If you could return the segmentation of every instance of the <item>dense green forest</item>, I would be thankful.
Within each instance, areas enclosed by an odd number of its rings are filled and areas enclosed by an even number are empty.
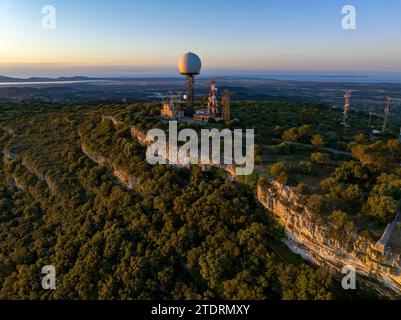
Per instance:
[[[344,133],[335,128],[333,115],[341,114],[324,106],[293,105],[245,102],[233,104],[234,120],[224,125],[231,127],[254,128],[257,135],[258,173],[243,182],[231,183],[220,170],[203,171],[195,166],[188,170],[180,170],[163,166],[150,166],[145,159],[145,148],[131,138],[128,124],[133,123],[143,129],[167,125],[155,117],[161,107],[157,104],[131,104],[115,102],[62,105],[23,102],[0,105],[0,221],[0,299],[312,299],[365,298],[372,293],[363,290],[351,294],[340,291],[338,281],[323,270],[310,266],[281,244],[282,230],[256,201],[254,191],[258,176],[271,175],[285,183],[295,184],[320,216],[333,222],[333,237],[357,226],[357,220],[372,229],[380,228],[393,218],[400,197],[401,173],[397,167],[401,156],[400,147],[394,138],[393,127],[384,139],[376,141],[371,140],[359,114],[352,114],[350,119],[359,125]],[[41,288],[41,268],[45,265],[55,265],[57,272],[57,290],[47,292]],[[128,190],[112,173],[117,169],[137,178],[135,190]],[[102,115],[113,115],[125,124],[116,127],[109,121],[102,121]],[[346,154],[330,154],[326,147],[336,148]],[[104,160],[103,166],[93,161],[94,157]],[[82,145],[92,154],[84,154]],[[318,181],[319,189],[311,188]],[[225,124],[210,124],[219,127]]]

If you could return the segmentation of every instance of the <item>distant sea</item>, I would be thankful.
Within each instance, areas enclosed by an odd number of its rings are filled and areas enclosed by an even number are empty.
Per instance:
[[[251,78],[288,81],[330,82],[343,83],[367,83],[371,84],[376,83],[401,83],[401,73],[385,74],[361,74],[357,73],[353,74],[335,74],[328,72],[309,72],[297,72],[261,71],[252,71],[208,70],[201,73],[200,78],[221,77],[240,78],[238,79]],[[140,72],[131,74],[111,76],[113,75],[104,76],[98,75],[93,79],[78,81],[36,81],[0,82],[0,87],[42,85],[51,85],[55,84],[60,85],[90,82],[103,81],[107,82],[115,80],[158,77],[159,78],[176,78],[181,76],[170,71],[165,73],[153,72]],[[85,76],[91,77],[90,74]]]
[[[321,72],[271,72],[266,71],[266,72],[232,72],[225,71],[220,73],[223,75],[228,75],[242,77],[246,77],[246,76],[263,79],[270,79],[288,81],[299,81],[322,82],[330,82],[353,83],[401,83],[401,73],[368,73],[343,73]]]
[[[295,81],[300,81],[323,82],[336,82],[345,83],[343,82],[352,83],[401,83],[401,75],[379,75],[363,76],[353,75],[349,76],[345,75],[298,75],[280,75],[260,76],[265,79],[266,77],[278,80]]]

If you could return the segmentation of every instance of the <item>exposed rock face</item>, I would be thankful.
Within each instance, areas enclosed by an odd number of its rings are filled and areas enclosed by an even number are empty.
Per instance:
[[[236,169],[234,165],[218,164],[209,163],[208,165],[201,164],[204,170],[208,170],[211,167],[215,167],[223,170],[227,172],[231,178],[236,176]],[[189,168],[190,166],[189,164],[185,164],[183,159],[181,159],[178,157],[172,161],[172,157],[169,153],[168,147],[164,154],[162,154],[163,158],[165,159],[169,165],[181,168]],[[140,129],[135,126],[130,127],[132,138],[136,139],[143,145],[147,145],[150,143],[146,141],[146,133]],[[175,163],[173,165],[170,163]]]
[[[203,170],[207,170],[211,167],[219,168],[227,172],[231,178],[236,176],[236,170],[234,165],[218,164],[219,165],[210,163],[206,165],[202,164]],[[139,143],[143,145],[149,145],[149,143],[146,139],[146,133],[142,130],[132,125],[130,128],[132,138],[138,140]],[[165,152],[162,156],[166,160],[169,165],[181,168],[188,168],[191,166],[184,163],[184,161],[178,157],[172,161],[172,157],[169,153],[168,147]],[[111,121],[115,125],[120,125],[123,123],[111,116],[103,116],[102,119]],[[175,163],[174,166],[170,163]]]
[[[21,163],[31,174],[35,176],[41,181],[45,181],[45,175],[38,170],[34,165],[24,159],[21,162]]]
[[[375,243],[356,234],[349,242],[343,243],[328,236],[327,226],[318,225],[314,221],[311,212],[306,208],[298,204],[298,197],[292,189],[286,186],[281,185],[274,181],[271,185],[267,185],[259,184],[257,194],[258,199],[260,203],[272,212],[275,216],[284,226],[287,237],[285,242],[291,250],[317,265],[328,268],[332,272],[341,272],[344,266],[350,266],[355,267],[357,272],[366,277],[384,285],[396,293],[401,293],[401,259],[400,254],[391,252],[382,253],[377,250]]]
[[[90,150],[89,149],[85,144],[81,144],[81,149],[84,154],[91,160],[99,165],[104,166],[108,161],[108,159],[101,155],[94,152]]]
[[[20,190],[20,191],[25,192],[27,191],[27,187],[25,183],[18,177],[14,175],[13,178],[15,186]]]
[[[102,116],[102,120],[110,121],[112,122],[114,126],[122,125],[124,123],[120,121],[119,121],[112,116]]]
[[[53,178],[48,174],[45,174],[44,179],[49,189],[52,194],[56,194],[57,192],[57,185]]]
[[[387,252],[395,251],[397,252],[401,252],[401,211],[398,212],[394,221],[388,224],[380,240],[376,244],[376,249],[383,254]]]
[[[3,159],[4,163],[7,163],[17,158],[17,154],[14,153],[7,149],[4,149],[3,152]]]
[[[29,190],[27,185],[24,182],[22,178],[15,175],[13,175],[12,178],[10,185],[16,187],[23,192],[27,192]],[[52,194],[56,194],[56,185],[52,179],[47,175],[44,178],[43,176],[43,180],[38,178],[41,181],[45,181],[48,187],[48,188]]]
[[[129,190],[135,190],[136,188],[139,184],[139,178],[128,175],[122,170],[114,169],[113,174],[121,184],[122,184]]]
[[[130,129],[132,138],[137,139],[139,143],[143,145],[147,145],[149,144],[146,140],[146,133],[142,130],[138,128],[135,126],[130,126]],[[111,116],[102,116],[102,120],[104,121],[108,121],[112,122],[114,126],[118,126],[124,124],[124,122],[117,120],[115,117]]]
[[[56,184],[48,174],[43,173],[38,169],[30,162],[22,159],[20,163],[28,171],[34,176],[36,176],[38,180],[46,182],[47,185],[51,193],[54,194],[56,193]],[[3,150],[3,160],[5,164],[10,162],[19,158],[19,155],[7,149]],[[13,182],[12,184],[25,193],[27,190],[27,186],[23,183],[21,179],[15,176],[12,176]]]
[[[286,235],[285,244],[294,252],[316,265],[324,267],[334,273],[341,273],[343,266],[353,266],[359,274],[385,286],[397,294],[401,294],[401,254],[380,250],[377,244],[356,234],[349,242],[343,243],[328,236],[327,226],[318,225],[313,221],[313,216],[309,210],[299,204],[299,198],[292,188],[271,180],[271,185],[267,186],[260,184],[257,191],[257,200],[274,214],[278,221],[284,225]],[[217,167],[225,171],[235,181],[235,165],[211,165],[202,165],[203,170],[207,170],[211,167]],[[135,126],[131,126],[131,133],[141,144],[146,145],[146,134]],[[381,292],[382,286],[376,285]],[[186,166],[175,165],[181,168]],[[168,160],[168,154],[164,155]]]
[[[145,132],[144,132],[136,127],[135,126],[131,126],[130,128],[132,137],[137,139],[141,145],[146,145],[149,143],[146,140],[146,136]]]
[[[81,147],[82,152],[90,159],[94,162],[101,166],[108,166],[113,170],[111,170],[114,177],[116,177],[118,183],[119,183],[129,190],[134,190],[139,183],[139,179],[135,177],[129,175],[124,171],[120,169],[115,167],[108,158],[104,157],[104,156],[92,151],[86,146],[82,142]]]

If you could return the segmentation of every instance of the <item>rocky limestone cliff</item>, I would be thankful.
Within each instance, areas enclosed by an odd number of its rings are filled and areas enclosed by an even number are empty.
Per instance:
[[[102,120],[105,121],[110,121],[112,122],[114,126],[122,125],[123,123],[123,122],[116,119],[115,117],[111,116],[102,116]]]
[[[316,265],[324,267],[335,273],[341,273],[343,266],[350,266],[355,267],[357,272],[361,275],[385,286],[397,294],[401,294],[401,259],[400,254],[389,252],[383,253],[377,250],[376,243],[357,234],[348,242],[341,242],[328,236],[327,226],[318,224],[314,221],[313,216],[309,210],[299,204],[298,197],[292,188],[280,184],[276,182],[272,182],[267,185],[262,183],[258,185],[257,196],[260,203],[275,215],[276,219],[284,226],[286,235],[286,240],[284,241],[290,249]],[[381,291],[382,286],[374,286]]]
[[[233,180],[236,175],[236,170],[235,165],[217,164],[210,163],[208,164],[200,164],[203,170],[208,170],[213,167],[221,169],[227,172]],[[131,125],[130,128],[132,138],[137,140],[140,144],[145,146],[150,144],[146,139],[146,134],[144,131],[133,125]],[[171,159],[168,148],[163,155],[162,153],[163,158],[167,160],[168,165],[181,168],[188,168],[191,166],[184,163],[183,159],[177,158],[176,164],[170,164],[176,161],[170,161]],[[123,124],[112,116],[103,116],[102,119],[111,121],[114,125],[118,125]]]
[[[81,149],[84,154],[90,159],[94,162],[101,166],[110,166],[112,175],[116,178],[118,183],[122,185],[129,190],[134,190],[139,183],[139,178],[131,176],[123,170],[114,166],[108,158],[95,152],[91,150],[83,143],[81,143]]]
[[[91,150],[83,143],[81,143],[81,149],[84,154],[91,160],[101,166],[103,166],[107,164],[108,163],[108,159],[105,157]]]
[[[292,188],[282,185],[274,180],[267,186],[259,183],[257,191],[257,199],[262,205],[274,214],[276,219],[284,225],[286,236],[284,242],[291,250],[314,264],[325,268],[334,273],[341,273],[343,266],[351,266],[366,279],[373,280],[372,284],[382,293],[387,294],[386,288],[397,294],[401,294],[401,254],[380,250],[376,243],[357,234],[347,243],[328,237],[328,230],[327,226],[317,224],[314,220],[311,211],[299,204],[299,197]],[[214,165],[202,165],[202,169],[206,170],[211,167],[217,167],[225,171],[232,180],[236,180],[235,166],[229,165]],[[146,133],[131,125],[131,136],[137,139],[141,144],[146,145]]]
[[[125,186],[128,190],[135,190],[138,185],[139,185],[139,178],[128,175],[127,173],[122,170],[114,169],[113,171],[113,175],[117,178],[119,182]]]
[[[11,150],[5,149],[4,149],[2,153],[3,153],[3,159],[4,163],[7,163],[17,158],[17,154],[10,151]]]
[[[141,130],[134,126],[132,126],[130,127],[131,135],[132,137],[138,140],[139,143],[143,145],[147,145],[148,143],[146,140],[146,136],[145,132]]]
[[[41,181],[45,181],[45,174],[40,171],[35,165],[25,159],[22,159],[21,163],[31,174],[35,176]]]
[[[56,184],[54,180],[48,173],[44,173],[40,170],[32,163],[25,159],[21,159],[21,155],[19,155],[7,149],[3,149],[3,163],[7,164],[14,160],[20,161],[20,164],[31,174],[36,177],[39,181],[43,181],[47,184],[49,191],[53,194],[57,193],[57,189]],[[14,181],[12,184],[22,191],[24,192],[28,191],[26,186],[21,179],[13,175],[12,180]]]

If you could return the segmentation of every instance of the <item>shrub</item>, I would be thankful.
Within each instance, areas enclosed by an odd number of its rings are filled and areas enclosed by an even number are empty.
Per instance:
[[[325,144],[325,142],[323,138],[320,134],[317,134],[313,136],[311,140],[311,144],[316,147],[323,147]]]
[[[299,135],[298,128],[292,128],[287,130],[283,133],[282,138],[283,140],[288,141],[295,142],[299,139]]]
[[[277,162],[270,167],[270,175],[274,177],[278,181],[283,184],[287,184],[289,179],[288,172],[289,174],[290,168],[286,163],[282,162]]]
[[[326,153],[316,152],[318,153],[315,153],[311,154],[311,160],[317,164],[321,166],[327,165],[329,163],[330,159],[328,154]]]
[[[311,161],[307,161],[301,160],[299,163],[299,168],[300,166],[301,173],[308,175],[312,173],[313,166]]]

